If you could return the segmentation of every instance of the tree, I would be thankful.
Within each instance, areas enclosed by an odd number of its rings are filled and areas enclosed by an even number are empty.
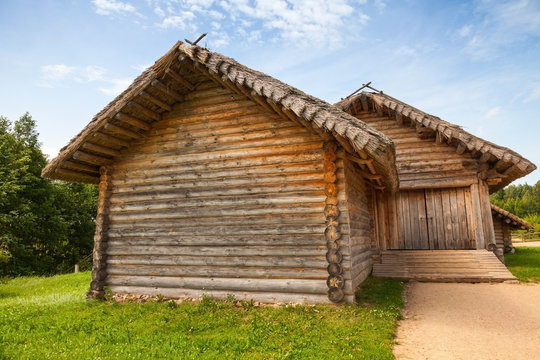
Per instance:
[[[0,275],[52,274],[69,268],[81,258],[91,252],[97,197],[96,186],[55,182],[41,178],[41,172],[47,161],[40,149],[35,122],[27,112],[12,125],[6,117],[0,117]]]

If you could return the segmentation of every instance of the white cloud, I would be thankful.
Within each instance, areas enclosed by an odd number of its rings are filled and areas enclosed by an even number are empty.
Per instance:
[[[363,25],[369,20],[368,16],[354,9],[347,0],[335,0],[331,2],[324,0],[260,0],[253,2],[246,0],[221,0],[220,5],[234,21],[237,15],[247,21],[261,20],[263,30],[277,31],[279,38],[296,43],[298,45],[335,45],[342,40],[341,29],[344,25],[344,20],[354,15],[355,21],[358,25]],[[244,24],[244,28],[250,25]]]
[[[540,3],[536,1],[520,0],[510,0],[502,1],[484,0],[478,2],[475,11],[476,14],[483,19],[473,28],[469,29],[463,28],[457,32],[461,34],[462,30],[470,39],[465,48],[466,52],[472,55],[473,59],[480,60],[489,60],[499,55],[502,49],[513,46],[516,44],[532,40],[537,42],[540,32]]]
[[[182,11],[177,15],[169,16],[164,18],[163,20],[158,26],[165,29],[170,28],[176,28],[185,29],[187,24],[188,26],[191,20],[195,19],[195,15],[189,11]]]
[[[125,79],[111,79],[106,81],[113,86],[109,87],[103,87],[99,88],[100,91],[107,95],[111,96],[115,96],[119,94],[123,91],[131,84],[133,80],[128,78],[123,78]]]
[[[62,64],[56,65],[46,65],[41,67],[41,77],[39,85],[43,87],[53,88],[60,87],[67,87],[75,83],[100,83],[106,86],[99,87],[100,91],[107,95],[113,96],[118,94],[131,84],[132,79],[122,78],[121,79],[107,75],[107,70],[102,67],[93,65],[85,66],[70,66]],[[138,65],[130,67],[139,70],[145,70],[149,65]]]
[[[458,34],[462,37],[466,37],[470,34],[472,29],[472,25],[464,25],[463,27],[458,30]]]
[[[119,1],[111,0],[92,0],[92,2],[96,8],[95,10],[97,14],[104,15],[118,14],[131,13],[136,13],[136,9],[133,5]]]
[[[375,0],[375,5],[379,12],[383,12],[387,6],[386,3],[381,0]]]
[[[62,64],[55,65],[46,65],[41,67],[42,80],[59,81],[64,79],[74,72],[76,68],[71,66],[69,66]]]
[[[496,106],[496,107],[489,109],[486,113],[483,118],[486,120],[494,117],[500,113],[501,109],[501,107],[500,106]]]

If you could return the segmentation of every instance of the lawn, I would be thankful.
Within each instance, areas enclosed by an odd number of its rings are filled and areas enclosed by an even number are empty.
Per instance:
[[[505,254],[505,259],[507,267],[518,280],[524,282],[540,282],[540,248],[530,247],[516,247],[516,251],[515,254]]]
[[[359,305],[279,306],[255,306],[247,301],[238,305],[235,301],[216,301],[207,298],[197,303],[154,302],[140,303],[121,303],[85,300],[85,293],[88,287],[90,274],[86,272],[45,278],[16,278],[0,284],[0,358],[45,359],[137,359],[151,358],[208,359],[393,359],[392,351],[393,339],[402,304],[402,283],[393,280],[369,278],[358,295]]]

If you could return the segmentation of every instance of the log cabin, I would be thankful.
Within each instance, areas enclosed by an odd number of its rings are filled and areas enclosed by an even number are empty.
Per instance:
[[[379,191],[373,193],[374,242],[373,249],[375,254],[373,275],[406,279],[448,281],[502,281],[514,278],[501,263],[497,264],[497,255],[502,259],[504,244],[496,234],[501,230],[498,223],[495,227],[489,195],[534,170],[536,166],[515,152],[472,135],[456,125],[424,112],[379,91],[365,92],[350,96],[334,105],[391,138],[395,145],[396,153],[396,163],[399,179],[399,192]]]
[[[394,145],[388,137],[338,108],[220,54],[179,42],[97,115],[43,170],[42,176],[53,179],[99,184],[99,196],[92,275],[89,296],[102,297],[106,286],[114,293],[160,295],[176,298],[196,298],[204,294],[224,298],[232,294],[238,299],[251,299],[263,302],[297,302],[301,303],[354,302],[354,291],[372,270],[373,192],[398,190],[398,181]]]
[[[532,229],[532,225],[515,215],[493,204],[491,204],[497,250],[496,256],[504,263],[504,253],[514,253],[515,251],[512,241],[511,230],[528,230]]]

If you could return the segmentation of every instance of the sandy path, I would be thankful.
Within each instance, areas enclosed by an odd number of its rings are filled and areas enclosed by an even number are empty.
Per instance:
[[[540,247],[540,241],[523,242],[513,241],[513,246],[516,247]]]
[[[410,282],[406,289],[406,306],[404,312],[404,319],[399,325],[394,353],[397,359],[467,359],[524,359],[531,360],[540,358],[540,284],[531,285],[517,284],[471,284],[427,283]]]

